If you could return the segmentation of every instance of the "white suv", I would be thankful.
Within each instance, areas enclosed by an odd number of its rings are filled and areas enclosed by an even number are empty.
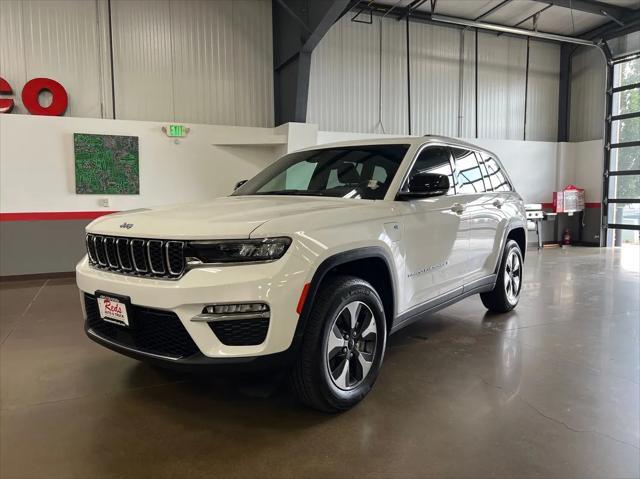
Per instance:
[[[428,137],[340,143],[307,149],[286,155],[247,182],[240,182],[232,196],[191,204],[132,211],[104,216],[87,226],[87,255],[76,267],[88,337],[106,347],[134,358],[180,367],[234,366],[250,370],[276,366],[288,368],[292,389],[305,404],[326,411],[346,410],[362,399],[372,388],[384,357],[387,336],[425,315],[478,292],[490,311],[507,312],[516,306],[521,289],[526,237],[524,205],[495,154],[450,138]]]

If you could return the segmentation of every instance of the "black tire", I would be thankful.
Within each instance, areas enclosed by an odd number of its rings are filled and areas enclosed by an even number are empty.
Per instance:
[[[485,307],[490,311],[496,313],[505,313],[511,311],[517,306],[522,288],[522,283],[523,259],[521,250],[517,242],[513,240],[508,240],[504,248],[499,269],[498,268],[497,280],[494,289],[490,292],[480,294],[481,299]],[[517,258],[519,269],[517,287],[514,286],[514,276],[509,274],[509,269],[512,264],[511,260],[514,254]],[[515,292],[515,294],[510,294],[510,289]],[[509,278],[511,278],[511,285]]]
[[[385,352],[387,334],[384,310],[379,295],[369,283],[359,278],[350,276],[336,276],[323,282],[314,301],[312,310],[308,318],[298,357],[290,372],[290,385],[297,398],[307,406],[321,411],[334,413],[348,410],[360,401],[368,394],[376,380]],[[374,340],[371,331],[361,338],[348,341],[348,351],[344,356],[344,361],[350,363],[346,365],[345,384],[348,385],[350,378],[350,366],[355,377],[360,372],[359,382],[354,380],[352,388],[347,390],[339,388],[331,371],[333,361],[341,360],[337,354],[329,360],[329,347],[330,335],[337,330],[339,324],[345,324],[345,315],[351,318],[351,312],[345,312],[352,304],[357,304],[357,313],[353,316],[363,318],[356,324],[367,323],[367,329],[374,325],[376,329]],[[360,354],[365,354],[370,360],[370,369],[365,374],[360,361],[356,365],[351,361],[358,361]],[[359,347],[372,351],[360,353],[355,344],[363,344]],[[343,351],[346,347],[332,349]]]

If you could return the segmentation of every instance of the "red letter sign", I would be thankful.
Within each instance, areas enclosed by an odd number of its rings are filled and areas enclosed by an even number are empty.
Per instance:
[[[14,103],[13,99],[4,98],[0,98],[0,113],[9,113],[13,110]],[[10,95],[13,93],[11,87],[8,82],[4,79],[0,77],[0,94]]]
[[[32,115],[43,115],[58,116],[63,115],[66,110],[68,103],[68,99],[67,92],[61,84],[51,79],[45,78],[35,78],[26,83],[22,92],[22,100],[25,107]],[[49,91],[52,95],[52,103],[47,108],[40,105],[38,97],[43,90]]]

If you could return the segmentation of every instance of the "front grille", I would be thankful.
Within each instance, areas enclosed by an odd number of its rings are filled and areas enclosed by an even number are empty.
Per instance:
[[[217,321],[208,323],[210,327],[221,342],[226,345],[233,346],[241,346],[258,345],[264,342],[269,326],[269,318],[262,318],[260,319],[231,320]]]
[[[178,279],[185,272],[184,247],[183,241],[146,239],[119,237],[88,234],[86,238],[86,246],[90,264],[94,267],[124,274],[172,279]]]
[[[95,296],[85,293],[84,297],[87,317],[87,325],[95,334],[112,342],[141,352],[168,357],[176,359],[189,357],[199,352],[197,347],[175,313],[132,305],[128,306],[128,311],[131,327],[120,326],[106,321],[100,317],[98,305]]]

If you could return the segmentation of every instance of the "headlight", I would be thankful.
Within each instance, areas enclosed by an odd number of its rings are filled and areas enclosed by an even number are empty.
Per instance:
[[[187,243],[184,254],[187,260],[187,264],[193,265],[207,263],[228,263],[251,262],[272,261],[281,258],[287,250],[291,243],[291,239],[287,237],[274,238],[234,240],[196,241]]]

